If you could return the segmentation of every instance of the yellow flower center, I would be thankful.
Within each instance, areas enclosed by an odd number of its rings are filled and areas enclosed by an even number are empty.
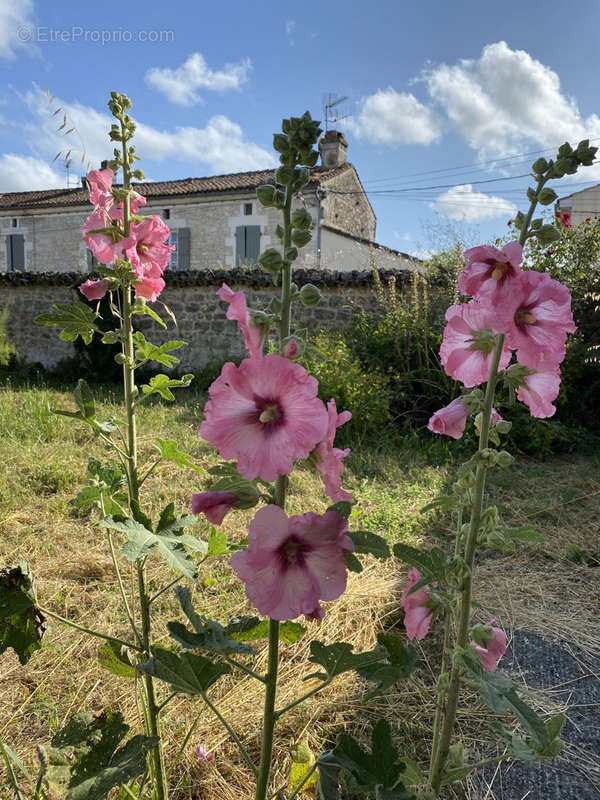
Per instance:
[[[259,421],[262,423],[270,423],[275,422],[281,418],[281,414],[279,408],[277,404],[267,404],[264,408],[259,416]]]

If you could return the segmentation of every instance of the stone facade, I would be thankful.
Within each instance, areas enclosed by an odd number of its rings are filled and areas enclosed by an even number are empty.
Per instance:
[[[376,230],[376,218],[355,170],[351,169],[342,172],[328,180],[324,188],[325,197],[322,201],[322,222],[354,236],[374,242]]]
[[[216,298],[216,291],[224,280],[233,289],[246,291],[250,307],[265,309],[272,297],[280,293],[266,274],[258,270],[236,270],[226,271],[181,272],[168,275],[168,284],[160,298],[177,318],[177,327],[169,320],[169,329],[165,332],[147,317],[136,320],[152,341],[158,344],[173,338],[182,339],[189,344],[178,353],[181,360],[178,371],[193,371],[215,362],[221,362],[229,358],[241,358],[244,354],[243,340],[235,323],[227,320],[225,314],[227,306]],[[30,362],[40,362],[47,367],[54,366],[60,360],[74,355],[73,344],[59,340],[58,329],[34,325],[33,319],[40,314],[51,312],[53,303],[70,303],[81,296],[75,286],[82,280],[75,274],[28,274],[8,273],[0,275],[0,308],[9,307],[7,332],[21,359]],[[294,309],[295,329],[303,328],[335,330],[343,327],[356,312],[375,311],[378,307],[373,288],[373,272],[336,273],[312,270],[295,270],[294,279],[297,284],[312,283],[320,287],[323,297],[318,305],[308,308],[296,303]],[[403,272],[393,273],[399,281],[409,280],[409,272]],[[158,302],[155,307],[160,314],[161,308]]]

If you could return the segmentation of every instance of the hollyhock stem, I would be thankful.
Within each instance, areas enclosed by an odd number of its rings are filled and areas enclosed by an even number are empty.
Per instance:
[[[456,647],[459,652],[468,645],[468,634],[471,615],[474,555],[482,517],[486,470],[485,466],[478,462],[476,473],[471,518],[464,551],[464,559],[467,570],[460,598],[458,627]],[[461,665],[453,663],[444,718],[434,762],[431,766],[429,779],[432,789],[438,794],[454,728],[461,680]],[[504,335],[499,333],[493,353],[484,401],[479,440],[479,452],[487,448],[491,423],[491,411],[493,404],[499,364],[504,344]]]
[[[131,287],[127,287],[122,290],[122,322],[124,399],[127,418],[127,473],[129,488],[130,509],[134,516],[139,509],[139,485],[137,458],[137,428],[135,406],[137,391],[135,384],[135,367],[131,301]],[[144,682],[148,715],[147,733],[158,740],[152,752],[154,787],[157,800],[168,800],[168,791],[160,735],[159,710],[156,700],[152,675],[144,674]],[[137,576],[141,622],[141,643],[145,657],[150,658],[151,624],[150,608],[151,602],[146,589],[145,560],[137,562]],[[125,124],[122,116],[119,121],[121,125],[123,184],[125,190],[131,187],[131,173]],[[130,236],[130,196],[126,196],[123,203],[124,237]]]
[[[263,735],[259,768],[256,787],[255,800],[265,800],[267,792],[271,765],[273,738],[276,719],[275,706],[277,687],[279,632],[279,621],[270,619],[269,624],[268,664],[265,680],[265,695],[263,717]],[[281,317],[279,333],[279,351],[283,354],[285,341],[290,335],[291,285],[291,264],[285,259],[281,275]],[[283,215],[283,225],[284,231],[283,246],[284,254],[291,243],[291,213],[292,193],[287,186]],[[275,503],[285,510],[287,479],[286,475],[278,475],[275,487]]]

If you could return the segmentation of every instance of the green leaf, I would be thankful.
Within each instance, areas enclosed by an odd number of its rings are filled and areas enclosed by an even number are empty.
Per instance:
[[[45,618],[36,606],[36,598],[33,577],[26,562],[21,561],[17,567],[0,570],[0,655],[10,647],[15,651],[21,664],[25,664],[36,650],[41,648],[41,640],[45,629],[44,624]]]
[[[77,386],[73,392],[73,396],[79,410],[84,418],[95,418],[96,411],[94,398],[91,389],[84,379],[79,379]]]
[[[206,552],[208,544],[191,536],[181,533],[185,527],[196,520],[190,515],[175,517],[171,503],[163,512],[156,533],[133,518],[126,518],[120,515],[108,515],[99,523],[103,526],[126,534],[128,540],[121,549],[124,557],[133,562],[137,562],[150,555],[156,546],[159,552],[170,566],[192,580],[196,580],[198,575],[196,562],[186,550],[186,546],[199,552]]]
[[[403,760],[399,758],[392,741],[390,723],[383,718],[372,729],[372,752],[365,751],[353,736],[345,733],[338,734],[337,744],[332,753],[342,771],[349,773],[361,793],[370,790],[375,792],[376,797],[388,800],[414,800],[414,794],[407,790],[400,779],[406,768]]]
[[[132,307],[132,313],[137,314],[150,316],[153,319],[166,330],[167,325],[153,308],[146,303],[144,298],[136,298],[136,299]]]
[[[135,678],[137,674],[134,666],[132,666],[126,655],[123,652],[123,646],[115,641],[108,641],[100,647],[98,655],[98,660],[102,668],[120,677],[131,678]]]
[[[412,645],[405,645],[401,637],[380,632],[377,637],[378,644],[373,653],[382,655],[386,661],[380,661],[357,668],[357,673],[362,677],[379,685],[369,694],[369,698],[381,693],[397,682],[409,676],[421,663],[416,650]]]
[[[178,449],[177,441],[173,440],[165,440],[157,438],[156,443],[163,459],[171,462],[182,468],[190,468],[202,473],[207,474],[204,469],[193,462],[190,455]]]
[[[136,331],[133,336],[135,347],[135,358],[138,365],[153,361],[170,368],[181,361],[176,356],[170,355],[170,351],[180,348],[188,343],[181,340],[175,340],[167,342],[160,346],[157,346],[147,341],[142,332]]]
[[[251,654],[255,652],[253,648],[230,637],[226,628],[216,621],[197,614],[193,608],[191,593],[187,587],[178,586],[174,591],[183,611],[192,625],[193,631],[189,630],[186,626],[179,622],[167,622],[167,628],[171,636],[183,646],[188,649],[201,649],[219,653],[224,652],[235,652],[245,654]]]
[[[363,566],[359,559],[353,553],[347,552],[345,557],[347,569],[352,572],[359,573],[363,571]]]
[[[13,767],[13,761],[25,771],[25,768],[12,751],[0,739],[0,751],[5,763],[11,787],[15,794],[17,800],[26,800],[21,790],[15,773]]]
[[[215,526],[211,526],[210,530],[207,555],[212,556],[218,556],[224,554],[228,551],[227,541],[227,537],[225,532],[216,528]]]
[[[99,328],[94,324],[94,320],[100,316],[91,307],[77,300],[74,304],[67,304],[57,303],[52,306],[56,313],[38,315],[34,320],[36,324],[50,327],[55,326],[64,328],[60,333],[60,338],[66,341],[75,341],[80,335],[85,344],[90,344],[95,332],[99,332]]]
[[[334,511],[342,516],[347,519],[349,518],[352,510],[353,504],[347,501],[340,501],[332,505],[327,508],[327,511]]]
[[[302,785],[303,791],[308,789],[316,784],[318,780],[317,772],[313,772],[311,776],[303,783],[306,776],[315,763],[315,756],[309,747],[308,740],[304,738],[291,747],[292,763],[287,785],[288,790],[292,792],[298,787]]]
[[[257,617],[243,617],[231,621],[226,629],[233,639],[237,641],[254,641],[267,638],[269,634],[269,620],[261,620]],[[287,621],[280,624],[279,629],[279,639],[285,643],[291,644],[296,642],[307,631],[301,624],[291,621]],[[246,620],[248,621],[243,629],[239,629],[239,620]],[[251,620],[255,620],[253,624],[249,624]]]
[[[89,712],[76,713],[64,728],[56,733],[41,759],[41,764],[47,764],[45,775],[52,795],[69,800],[101,800],[114,788],[119,787],[145,772],[147,752],[157,744],[158,739],[137,735],[119,747],[130,727],[123,722],[121,714],[108,709],[96,716]]]
[[[172,401],[176,398],[170,390],[171,388],[188,387],[193,379],[193,374],[184,375],[181,379],[170,379],[167,375],[160,373],[150,379],[149,384],[143,384],[141,387],[145,399],[153,394],[158,394],[166,400]]]
[[[354,542],[355,548],[355,553],[370,554],[381,560],[391,557],[391,552],[388,544],[384,538],[374,533],[367,531],[357,531],[348,533],[350,539]]]
[[[310,645],[311,655],[308,661],[321,666],[325,669],[325,673],[317,672],[306,676],[305,680],[312,678],[318,678],[322,680],[331,680],[336,676],[350,670],[358,670],[363,667],[382,661],[386,658],[386,653],[381,651],[372,651],[358,654],[353,652],[353,645],[342,642],[337,642],[330,645],[325,645],[318,641],[312,641]]]
[[[138,664],[137,669],[167,683],[177,692],[193,695],[202,694],[223,675],[228,674],[231,670],[228,664],[221,662],[214,663],[203,656],[190,653],[178,654],[161,647],[153,646],[151,649],[152,655],[148,662]]]
[[[553,225],[544,225],[535,232],[535,234],[539,242],[544,246],[548,245],[562,238],[560,233]]]
[[[419,786],[425,783],[425,777],[418,763],[412,759],[408,758],[402,758],[401,760],[405,767],[402,777],[402,780],[405,786],[409,788],[415,786]]]
[[[419,549],[402,543],[396,543],[393,547],[394,555],[405,563],[415,567],[419,570],[423,578],[428,578],[427,582],[444,579],[449,565],[449,560],[445,553],[439,548],[432,548],[428,551]]]

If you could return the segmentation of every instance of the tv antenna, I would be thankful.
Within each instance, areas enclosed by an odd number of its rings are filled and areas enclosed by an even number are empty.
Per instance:
[[[325,131],[329,130],[330,123],[336,123],[350,116],[348,113],[344,113],[337,107],[343,102],[349,99],[347,96],[340,97],[336,97],[330,92],[326,98],[324,98],[324,113]]]

